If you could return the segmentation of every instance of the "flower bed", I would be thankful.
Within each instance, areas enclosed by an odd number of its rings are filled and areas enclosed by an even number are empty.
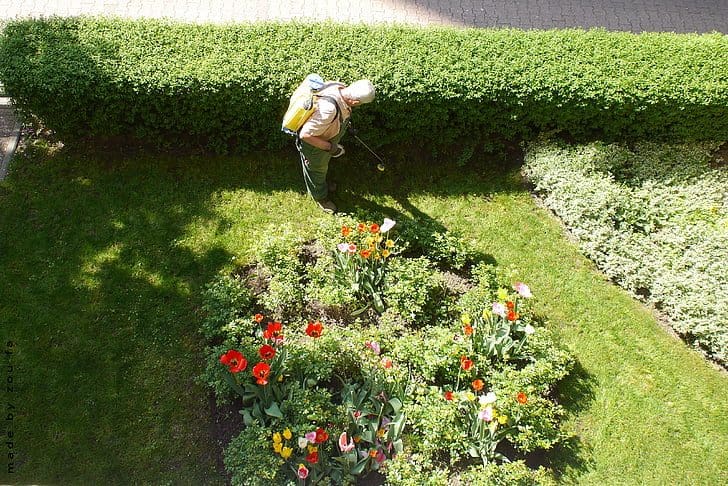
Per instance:
[[[631,150],[623,146],[594,143],[589,145],[564,147],[549,143],[532,145],[528,152],[524,171],[547,206],[559,216],[577,239],[583,251],[610,277],[637,297],[652,303],[669,318],[674,329],[717,361],[725,364],[728,357],[728,211],[728,173],[724,160],[714,154],[720,143],[677,145],[641,143]]]
[[[276,235],[261,240],[256,264],[233,276],[221,276],[206,290],[206,319],[201,329],[210,341],[208,365],[203,377],[222,402],[237,395],[246,428],[225,448],[225,463],[234,484],[348,484],[377,470],[391,484],[446,484],[451,480],[549,482],[546,469],[528,469],[523,461],[529,453],[549,449],[569,436],[562,426],[563,410],[552,397],[553,387],[571,371],[572,357],[555,345],[543,323],[531,310],[532,291],[522,282],[502,285],[494,268],[481,262],[453,233],[430,233],[420,227],[399,228],[393,220],[359,222],[343,216],[322,224],[317,241],[302,241],[293,229],[277,229]],[[466,285],[449,286],[446,272],[460,274]]]

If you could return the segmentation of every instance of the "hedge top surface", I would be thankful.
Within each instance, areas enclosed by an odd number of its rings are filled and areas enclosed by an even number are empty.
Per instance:
[[[533,129],[603,130],[608,134],[643,134],[669,132],[689,138],[728,127],[728,36],[721,34],[622,33],[577,29],[537,31],[405,27],[294,23],[233,24],[224,26],[184,24],[161,20],[129,20],[94,18],[56,18],[10,22],[0,45],[0,76],[22,110],[34,112],[58,130],[73,133],[88,131],[102,135],[128,131],[130,125],[154,132],[162,121],[173,132],[201,133],[222,128],[225,137],[254,125],[262,135],[275,129],[291,91],[307,73],[316,72],[328,79],[372,79],[379,97],[366,111],[365,124],[375,125],[386,133],[435,127],[449,140],[471,123],[480,131],[515,136],[532,133]],[[402,140],[403,134],[384,135],[383,142]]]

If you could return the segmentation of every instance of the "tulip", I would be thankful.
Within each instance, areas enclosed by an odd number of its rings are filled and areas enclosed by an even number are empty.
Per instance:
[[[381,233],[387,233],[391,228],[395,226],[396,222],[388,218],[384,218],[383,224],[381,225],[380,230]]]
[[[342,432],[339,438],[338,444],[340,449],[342,453],[347,453],[353,450],[355,446],[353,440],[348,439],[346,432]]]
[[[516,282],[513,287],[520,296],[526,298],[531,298],[532,294],[529,287],[524,283],[520,282]]]
[[[505,307],[502,303],[498,302],[494,302],[492,306],[492,310],[493,314],[499,315],[501,317],[505,317],[506,312],[506,308]]]

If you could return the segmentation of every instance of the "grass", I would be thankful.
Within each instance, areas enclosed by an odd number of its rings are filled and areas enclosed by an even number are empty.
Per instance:
[[[292,220],[306,233],[317,218],[324,217],[304,195],[295,152],[234,158],[82,155],[66,149],[53,156],[17,158],[9,180],[0,184],[0,339],[15,342],[12,359],[15,390],[3,392],[2,402],[17,407],[12,422],[15,473],[8,475],[0,463],[0,481],[66,484],[107,483],[221,484],[225,480],[216,468],[207,391],[193,381],[201,368],[202,340],[198,334],[200,289],[217,273],[249,260],[253,243],[265,231]],[[336,161],[331,173],[340,183],[338,200],[343,210],[382,213],[397,220],[417,219],[461,231],[478,249],[515,277],[528,283],[538,298],[538,307],[578,359],[577,373],[559,390],[577,437],[550,457],[564,484],[719,484],[728,482],[728,377],[661,329],[649,311],[602,277],[566,238],[557,221],[535,204],[520,182],[517,170],[484,162],[468,172],[440,166],[426,170],[406,164],[379,175],[363,153],[352,151],[345,161]]]

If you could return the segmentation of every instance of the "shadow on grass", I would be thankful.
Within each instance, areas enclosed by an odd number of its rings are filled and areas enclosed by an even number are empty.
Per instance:
[[[105,151],[70,146],[51,156],[31,151],[15,159],[12,179],[0,186],[0,224],[5,235],[0,242],[1,292],[8,304],[0,308],[0,320],[7,323],[1,336],[18,342],[20,367],[24,370],[27,387],[19,393],[24,409],[16,479],[49,482],[96,482],[124,477],[133,482],[158,482],[183,477],[195,481],[225,481],[216,470],[212,434],[207,393],[192,383],[203,365],[199,325],[200,289],[234,257],[226,247],[197,242],[189,227],[192,222],[217,236],[242,223],[232,216],[220,213],[215,203],[224,193],[247,190],[262,194],[305,191],[295,150],[233,158],[178,154],[174,156],[145,153],[132,147],[115,147]],[[427,168],[405,157],[380,174],[364,153],[353,149],[349,162],[334,166],[332,171],[343,183],[342,208],[357,214],[382,214],[402,222],[421,223],[438,232],[447,230],[441,222],[421,210],[411,197],[418,194],[491,196],[500,192],[522,191],[510,172],[491,160],[477,161],[464,169],[444,162]],[[272,222],[292,218],[273,206],[243,217]],[[376,202],[367,195],[391,197],[397,208]]]
[[[598,387],[595,377],[586,371],[578,360],[576,361],[570,374],[560,382],[555,391],[555,397],[572,418],[589,409],[595,397],[594,389]],[[582,475],[592,469],[593,465],[590,449],[579,439],[578,435],[575,435],[555,448],[548,456],[546,464],[553,470],[558,477],[564,479]],[[574,432],[578,434],[578,429]]]
[[[193,379],[200,366],[200,349],[196,342],[198,291],[232,256],[225,248],[182,244],[188,223],[196,219],[219,225],[229,224],[211,210],[209,199],[216,186],[201,182],[174,160],[155,167],[151,161],[122,160],[110,167],[105,160],[62,151],[53,158],[17,158],[13,179],[0,189],[0,225],[3,229],[0,289],[5,304],[0,311],[3,338],[15,340],[24,383],[16,397],[19,408],[15,480],[49,482],[113,482],[122,477],[131,482],[158,482],[183,477],[197,483],[214,472],[214,460],[201,442],[206,440],[206,394],[195,397]]]

